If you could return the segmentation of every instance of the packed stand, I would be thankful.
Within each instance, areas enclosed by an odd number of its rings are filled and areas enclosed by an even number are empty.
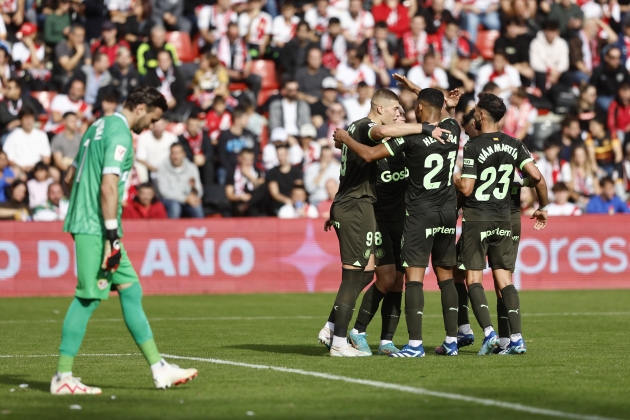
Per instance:
[[[281,218],[327,218],[338,187],[341,151],[334,148],[333,132],[368,114],[373,90],[384,86],[398,92],[408,121],[414,121],[414,96],[397,88],[393,75],[402,73],[421,88],[460,89],[464,94],[457,108],[457,118],[464,124],[479,92],[491,92],[503,98],[508,108],[501,130],[523,141],[535,155],[552,199],[549,215],[578,215],[586,213],[627,213],[630,184],[630,84],[630,0],[293,0],[54,0],[32,1],[4,0],[0,24],[0,220],[64,220],[69,192],[62,179],[81,146],[81,136],[94,119],[117,112],[133,88],[144,84],[156,87],[167,98],[168,110],[152,128],[134,137],[136,165],[127,180],[123,217],[137,219],[222,216],[277,216]],[[534,191],[524,187],[521,197],[524,214],[536,207]]]

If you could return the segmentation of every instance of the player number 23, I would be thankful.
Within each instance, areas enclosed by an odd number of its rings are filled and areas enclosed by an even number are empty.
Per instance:
[[[513,166],[509,164],[504,164],[499,167],[498,173],[502,174],[498,184],[503,186],[497,186],[492,192],[492,194],[496,199],[501,200],[505,198],[508,192],[511,182],[511,175],[513,170]],[[488,167],[480,174],[480,181],[485,181],[477,190],[475,193],[475,198],[479,201],[488,201],[490,198],[490,193],[486,194],[486,190],[492,185],[494,184],[497,178],[497,170],[493,167]]]
[[[366,236],[366,246],[371,246],[373,241],[376,246],[380,246],[382,243],[382,237],[380,232],[368,232]]]

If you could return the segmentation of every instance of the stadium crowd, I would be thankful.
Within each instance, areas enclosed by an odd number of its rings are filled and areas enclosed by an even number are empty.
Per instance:
[[[399,93],[408,121],[414,121],[414,97],[397,89],[393,74],[404,74],[421,88],[458,89],[465,91],[456,113],[462,124],[478,93],[486,90],[502,97],[508,107],[501,130],[523,141],[533,153],[550,189],[550,215],[579,215],[583,213],[628,213],[630,181],[630,99],[630,0],[293,0],[40,0],[3,0],[0,29],[0,219],[46,221],[63,219],[68,206],[68,191],[61,181],[81,145],[82,134],[97,117],[115,113],[135,86],[153,85],[165,95],[169,108],[163,119],[135,138],[136,165],[127,178],[123,218],[165,218],[223,216],[327,217],[338,186],[341,152],[334,148],[333,131],[367,115],[374,88],[389,87]],[[520,198],[524,215],[536,209],[534,191],[524,187]]]

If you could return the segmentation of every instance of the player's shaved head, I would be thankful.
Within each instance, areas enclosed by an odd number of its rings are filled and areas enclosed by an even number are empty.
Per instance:
[[[436,109],[441,110],[444,104],[444,96],[443,92],[437,89],[432,88],[428,88],[420,91],[416,100],[424,106]]]
[[[398,110],[400,107],[398,96],[389,89],[381,88],[376,91],[373,96],[371,102],[370,118],[383,125],[392,124],[398,114]]]

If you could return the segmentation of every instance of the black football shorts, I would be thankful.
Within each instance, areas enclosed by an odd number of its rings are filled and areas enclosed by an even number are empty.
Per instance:
[[[401,257],[404,267],[428,267],[430,256],[433,265],[440,267],[453,267],[456,263],[456,250],[455,246],[457,215],[455,210],[417,214],[409,211],[405,220],[401,253]]]
[[[462,231],[459,243],[459,254],[458,265],[460,269],[467,270],[484,270],[486,267],[486,257],[491,268],[496,269],[514,270],[515,257],[514,255],[515,247],[512,237],[512,223],[510,219],[505,221],[462,221]]]
[[[377,229],[375,217],[372,203],[366,200],[358,199],[348,199],[341,202],[334,202],[331,208],[330,217],[336,232],[339,241],[341,260],[342,264],[363,268],[367,266],[370,255],[374,253]]]
[[[394,264],[396,266],[396,270],[404,273],[404,268],[402,267],[401,254],[401,245],[403,230],[403,221],[397,222],[380,222],[377,218],[377,225],[378,231],[375,236],[375,256],[377,260],[377,265],[380,266],[390,265]]]

